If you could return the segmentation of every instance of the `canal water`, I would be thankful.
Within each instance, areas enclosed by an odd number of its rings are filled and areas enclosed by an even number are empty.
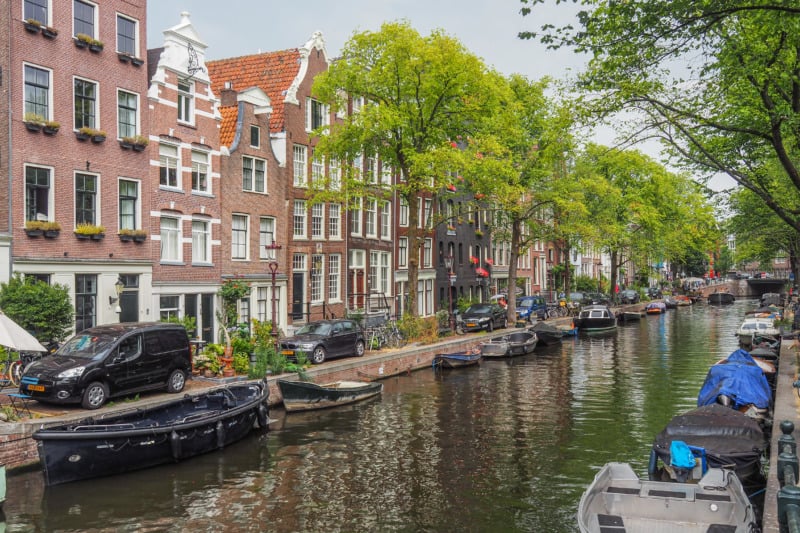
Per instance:
[[[277,409],[272,412],[271,432],[257,433],[227,449],[181,463],[115,477],[45,488],[39,471],[9,477],[5,531],[113,532],[200,531],[344,532],[574,532],[577,501],[599,467],[610,461],[628,462],[643,476],[653,438],[673,416],[695,407],[696,396],[710,365],[737,348],[735,333],[744,315],[756,302],[743,300],[722,308],[699,304],[622,326],[614,333],[567,339],[562,346],[511,359],[482,361],[481,366],[438,374],[429,369],[385,380],[383,397],[357,405],[323,411],[288,415]]]

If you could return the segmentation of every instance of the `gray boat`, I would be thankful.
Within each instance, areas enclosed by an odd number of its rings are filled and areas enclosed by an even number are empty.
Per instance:
[[[577,515],[579,528],[582,533],[596,533],[616,531],[631,533],[652,533],[656,531],[679,531],[683,533],[707,533],[711,531],[722,531],[730,533],[748,533],[759,530],[755,513],[736,474],[732,471],[710,467],[698,483],[679,483],[641,480],[627,463],[607,463],[597,474],[594,480],[584,493],[580,501]]]

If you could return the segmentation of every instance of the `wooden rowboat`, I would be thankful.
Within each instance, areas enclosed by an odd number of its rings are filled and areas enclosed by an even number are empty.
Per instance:
[[[444,353],[436,354],[432,362],[432,366],[435,368],[446,369],[452,369],[476,365],[479,363],[482,356],[479,350],[477,351],[473,351],[450,353]]]
[[[298,381],[291,381],[279,379],[278,385],[282,395],[284,406],[287,412],[303,411],[333,407],[361,401],[381,394],[384,384],[377,382],[347,381],[339,381],[320,385],[314,383]]]

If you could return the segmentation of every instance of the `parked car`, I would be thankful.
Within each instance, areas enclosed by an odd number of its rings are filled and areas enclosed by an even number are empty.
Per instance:
[[[625,304],[634,304],[639,303],[640,299],[639,291],[632,289],[623,290],[619,293],[620,303]]]
[[[80,403],[85,409],[98,409],[110,398],[151,389],[165,388],[169,393],[178,393],[184,389],[187,375],[191,372],[190,343],[185,328],[180,324],[155,323],[123,323],[103,325],[84,330],[71,338],[53,354],[28,364],[22,375],[20,392],[46,403]]]
[[[663,294],[661,290],[657,287],[649,287],[647,291],[647,293],[648,297],[652,299],[661,298],[663,297]]]
[[[308,323],[297,330],[293,336],[281,340],[280,345],[281,353],[289,358],[296,360],[298,353],[303,352],[313,364],[319,364],[330,358],[350,356],[360,357],[364,355],[366,342],[363,330],[354,320],[346,319],[339,319],[335,320],[325,320]]]
[[[571,292],[568,296],[568,301],[575,302],[579,303],[580,305],[584,305],[585,301],[584,301],[586,298],[585,293],[581,292]]]
[[[609,295],[597,292],[585,293],[584,302],[585,305],[610,305],[611,299]]]
[[[463,322],[465,331],[477,331],[482,330],[493,331],[495,327],[506,328],[508,324],[506,309],[499,305],[494,303],[481,303],[472,305],[464,311],[460,318]]]
[[[531,322],[538,318],[544,319],[547,308],[546,302],[544,298],[540,296],[523,296],[516,304],[516,309],[517,319]]]

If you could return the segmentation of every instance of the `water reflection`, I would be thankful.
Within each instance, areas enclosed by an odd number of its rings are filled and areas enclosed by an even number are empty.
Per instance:
[[[39,471],[11,477],[6,508],[8,531],[467,531],[575,531],[574,513],[580,494],[602,464],[609,461],[629,461],[643,474],[653,438],[674,415],[694,407],[696,396],[709,365],[736,348],[735,331],[752,302],[739,301],[724,308],[697,305],[627,324],[610,335],[575,338],[525,357],[486,361],[479,366],[440,374],[428,370],[385,380],[383,397],[354,406],[319,412],[285,414],[276,410],[270,434],[255,434],[228,449],[178,464],[125,475],[44,489]]]

